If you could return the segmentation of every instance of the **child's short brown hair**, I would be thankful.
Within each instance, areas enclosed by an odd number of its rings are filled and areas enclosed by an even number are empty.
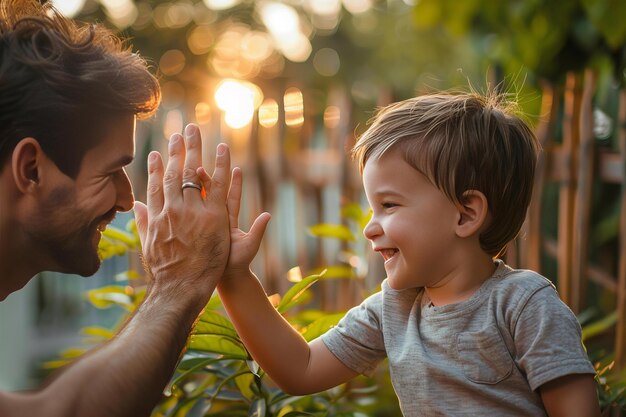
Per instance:
[[[474,190],[482,192],[487,198],[491,220],[480,236],[480,243],[483,250],[494,257],[502,253],[508,243],[520,232],[531,197],[534,173],[539,144],[531,128],[515,112],[515,103],[506,100],[504,96],[494,95],[485,97],[475,93],[463,94],[439,93],[421,96],[392,104],[380,110],[371,126],[359,139],[352,151],[361,171],[369,159],[378,159],[391,148],[400,148],[406,162],[425,175],[456,204],[461,204],[465,191]]]

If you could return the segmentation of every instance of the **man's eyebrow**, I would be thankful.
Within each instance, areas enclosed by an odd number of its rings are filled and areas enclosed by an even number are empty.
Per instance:
[[[122,167],[124,167],[130,164],[134,159],[134,157],[130,155],[124,155],[114,161],[107,166],[107,170],[110,170]]]

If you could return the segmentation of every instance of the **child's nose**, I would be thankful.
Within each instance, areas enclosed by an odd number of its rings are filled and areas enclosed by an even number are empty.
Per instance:
[[[372,217],[365,227],[363,231],[364,236],[369,240],[372,240],[378,236],[382,235],[382,229],[379,223]]]

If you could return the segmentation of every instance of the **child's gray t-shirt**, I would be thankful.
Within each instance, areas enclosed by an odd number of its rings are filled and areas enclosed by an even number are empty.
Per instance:
[[[546,416],[537,388],[545,383],[568,374],[596,374],[582,346],[580,326],[571,310],[560,300],[553,286],[547,279],[532,271],[512,269],[499,261],[496,271],[470,299],[457,304],[433,307],[422,289],[398,290],[390,288],[385,279],[381,290],[348,312],[338,325],[322,336],[322,340],[333,354],[348,367],[362,374],[371,374],[382,359],[388,357],[392,382],[404,416],[472,416],[476,415],[511,416]]]

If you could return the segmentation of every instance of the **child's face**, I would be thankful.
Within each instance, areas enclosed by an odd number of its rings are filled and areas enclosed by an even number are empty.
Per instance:
[[[448,256],[455,244],[455,227],[459,219],[459,212],[453,203],[421,173],[406,162],[397,150],[391,149],[380,159],[367,161],[363,173],[363,182],[368,201],[373,211],[371,220],[364,229],[364,235],[372,242],[374,250],[380,253],[383,257],[389,285],[396,290],[435,285],[451,274],[451,262]]]

